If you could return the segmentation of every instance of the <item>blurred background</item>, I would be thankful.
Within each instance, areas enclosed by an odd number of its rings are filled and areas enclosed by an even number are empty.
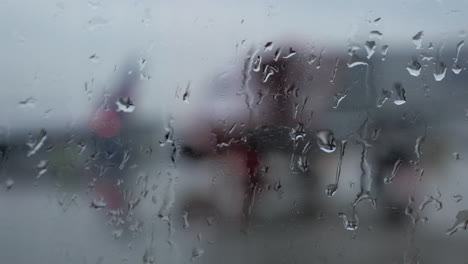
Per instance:
[[[278,263],[467,263],[468,253],[463,249],[468,239],[467,159],[468,113],[466,22],[468,2],[436,0],[388,1],[276,1],[148,1],[144,0],[30,1],[0,1],[0,57],[1,87],[0,106],[0,259],[2,263]]]

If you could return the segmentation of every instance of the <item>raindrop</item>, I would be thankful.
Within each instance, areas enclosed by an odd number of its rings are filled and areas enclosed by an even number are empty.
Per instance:
[[[461,68],[458,64],[459,55],[461,51],[461,49],[464,45],[464,40],[461,40],[458,44],[457,42],[456,52],[456,56],[452,67],[452,71],[456,74],[458,74],[460,73],[462,69]]]
[[[265,69],[264,70],[264,76],[262,80],[263,83],[266,83],[271,76],[275,73],[278,73],[279,71],[279,69],[275,66],[270,65],[266,65]]]
[[[103,198],[99,199],[93,199],[91,203],[91,206],[89,207],[99,210],[106,207],[107,205]]]
[[[455,233],[459,230],[466,230],[468,225],[468,210],[461,210],[463,211],[459,211],[456,216],[456,220],[451,228],[449,228],[446,232],[447,235],[451,235]]]
[[[419,164],[421,160],[422,156],[422,153],[421,148],[424,142],[425,137],[423,136],[421,136],[417,138],[414,151],[417,157],[416,165],[417,164]]]
[[[100,57],[96,55],[98,54],[93,54],[88,58],[92,61],[90,62],[97,63],[98,63],[100,58],[98,58]]]
[[[451,154],[453,155],[451,156],[453,156],[455,160],[459,160],[463,159],[460,153],[456,152],[455,152]]]
[[[380,31],[376,30],[374,30],[370,32],[370,34],[369,38],[374,39],[382,39],[383,35]]]
[[[325,53],[325,48],[323,48],[320,53],[318,59],[316,67],[316,69],[320,69],[322,62],[324,51]]]
[[[367,54],[367,59],[370,59],[375,52],[376,44],[376,42],[374,41],[368,41],[365,43],[365,47]]]
[[[395,163],[390,177],[385,177],[384,179],[384,183],[387,184],[392,183],[394,179],[395,178],[397,173],[403,162],[401,159],[398,159]]]
[[[347,142],[347,140],[342,140],[341,143],[340,155],[336,171],[335,179],[335,183],[331,184],[327,186],[326,191],[327,196],[332,197],[336,192],[338,188],[340,176],[341,174],[341,170],[343,158],[344,155]]]
[[[377,140],[380,135],[381,131],[381,130],[379,127],[378,129],[374,129],[373,133],[372,134],[371,138],[373,141]]]
[[[124,98],[120,98],[116,103],[117,107],[118,107],[117,112],[121,112],[120,111],[129,113],[134,111],[136,107],[135,106],[129,97],[122,97]]]
[[[274,61],[278,61],[279,58],[282,50],[280,49],[282,48],[277,48],[275,52],[274,56],[273,60],[274,58]]]
[[[385,102],[389,99],[392,93],[391,91],[383,89],[382,91],[382,95],[378,98],[377,105],[378,108],[382,107]]]
[[[452,197],[453,199],[456,203],[460,202],[463,198],[463,196],[459,194],[458,194],[456,195],[455,195]]]
[[[142,258],[144,264],[152,264],[156,263],[156,259],[152,253],[151,254],[150,249],[145,249],[145,252]]]
[[[455,74],[459,74],[462,70],[462,69],[458,64],[454,63],[452,66],[452,70]]]
[[[364,140],[359,140],[362,145],[361,160],[360,166],[361,170],[360,183],[360,191],[355,200],[352,206],[357,206],[357,204],[364,200],[368,200],[374,209],[376,206],[376,199],[370,194],[372,186],[372,168],[369,163],[368,159],[368,155],[369,149],[372,146]],[[363,130],[366,127],[367,119],[362,126]]]
[[[188,213],[186,210],[182,216],[183,220],[184,224],[183,222],[183,227],[184,229],[188,229],[190,226],[188,220]]]
[[[336,58],[334,67],[331,78],[330,77],[330,82],[333,83],[334,83],[338,69],[339,63],[340,62],[339,58]]]
[[[252,63],[252,70],[255,72],[259,72],[261,67],[262,62],[262,58],[259,54],[258,56],[256,56]]]
[[[199,247],[195,248],[192,251],[192,255],[191,259],[193,260],[200,257],[204,254],[204,250],[201,248],[197,248]]]
[[[334,196],[338,188],[338,184],[332,183],[334,184],[331,184],[327,185],[326,189],[325,190],[326,195],[329,197],[330,197]]]
[[[189,103],[189,100],[191,88],[190,89],[191,84],[192,83],[188,82],[186,89],[182,97],[182,98],[185,103]]]
[[[288,54],[282,58],[287,59],[293,57],[295,55],[296,55],[297,52],[294,50],[293,49],[291,46],[289,49],[289,54]]]
[[[433,74],[436,81],[442,81],[445,77],[447,68],[443,61],[438,61],[436,64],[435,69]]]
[[[37,101],[36,99],[32,97],[29,97],[24,100],[19,102],[19,106],[25,108],[34,108]]]
[[[350,59],[350,60],[347,64],[348,68],[351,68],[362,65],[367,66],[368,64],[367,62],[362,59],[362,58],[355,54],[353,54]]]
[[[298,168],[303,172],[307,172],[309,167],[309,163],[306,157],[302,156],[301,155],[298,159]]]
[[[426,206],[431,203],[432,203],[436,211],[438,211],[442,209],[442,202],[438,199],[442,196],[438,188],[436,188],[436,195],[425,196],[425,197],[419,208],[420,211],[423,211]]]
[[[433,60],[434,58],[433,56],[425,52],[421,53],[420,55],[422,59],[422,61],[429,61],[429,62]]]
[[[42,129],[37,137],[34,139],[30,133],[29,135],[29,139],[27,143],[26,144],[29,148],[27,155],[29,157],[33,155],[44,145],[45,141],[47,138],[47,132],[43,129]]]
[[[348,89],[343,92],[339,92],[334,95],[334,98],[332,107],[336,109],[338,107],[342,100],[346,98],[349,91],[349,89]]]
[[[412,57],[411,61],[408,64],[406,68],[408,71],[412,76],[419,76],[421,72],[421,65],[418,61],[416,57]]]
[[[272,50],[273,46],[273,42],[267,42],[264,47],[264,51],[268,51]]]
[[[125,150],[124,153],[122,160],[119,166],[119,169],[122,170],[124,169],[127,163],[130,158],[130,154],[129,150]]]
[[[36,167],[36,168],[38,171],[38,173],[36,177],[38,179],[44,174],[47,172],[48,162],[47,160],[41,160]]]
[[[345,213],[339,213],[339,217],[342,218],[344,227],[346,230],[353,231],[357,229],[358,228],[359,220],[357,214],[354,212],[352,217],[348,217]]]
[[[423,31],[419,31],[417,34],[412,37],[412,40],[416,47],[416,49],[421,49],[422,47],[422,41],[424,37],[424,33]]]
[[[312,53],[312,54],[309,55],[308,62],[310,64],[312,64],[316,61],[317,57],[317,56]]]
[[[334,135],[332,131],[327,129],[323,129],[325,130],[319,130],[316,134],[317,140],[317,144],[321,150],[327,153],[331,153],[335,151],[336,149],[336,143]]]
[[[405,90],[400,82],[396,82],[394,85],[394,89],[396,93],[397,99],[394,100],[394,104],[399,105],[405,104],[406,102],[406,98],[405,94],[406,94]]]
[[[461,41],[457,43],[457,48],[456,46],[457,50],[457,57],[459,56],[461,49],[464,45],[464,40],[461,40]]]
[[[114,239],[119,239],[122,235],[124,231],[123,229],[116,229],[112,231],[112,235]]]
[[[381,48],[382,61],[385,61],[386,59],[387,54],[388,52],[389,46],[387,45],[383,45]]]

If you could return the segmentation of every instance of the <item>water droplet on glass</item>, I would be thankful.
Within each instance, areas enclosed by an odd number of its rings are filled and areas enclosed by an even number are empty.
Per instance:
[[[367,54],[367,59],[370,59],[375,52],[376,44],[376,42],[374,41],[366,41],[365,46],[365,47]]]
[[[387,45],[383,45],[381,48],[382,61],[385,61],[386,59],[387,54],[388,52],[389,46]]]
[[[325,52],[325,48],[323,48],[320,53],[318,57],[317,62],[316,69],[320,69],[322,64],[323,56]]]
[[[327,196],[332,197],[336,192],[338,188],[341,172],[343,157],[345,152],[347,141],[348,140],[342,140],[341,143],[340,155],[339,160],[337,166],[335,178],[335,183],[331,184],[329,184],[326,188],[326,192]]]
[[[422,66],[421,65],[418,61],[416,57],[412,57],[411,61],[408,64],[406,68],[408,71],[412,76],[419,76],[421,71]]]
[[[279,71],[278,67],[277,67],[273,65],[266,65],[266,66],[263,73],[264,73],[264,76],[262,80],[263,83],[266,83],[270,77],[276,73],[280,72]]]
[[[134,111],[136,107],[135,106],[129,97],[122,97],[124,98],[120,98],[116,103],[117,107],[118,107],[117,112],[121,112],[120,111],[129,113]]]
[[[278,61],[279,58],[281,54],[282,50],[280,47],[276,49],[274,55],[274,61]]]
[[[189,99],[191,90],[191,82],[189,82],[186,87],[186,89],[182,97],[182,98],[185,103],[189,103]]]
[[[26,144],[29,148],[27,155],[29,157],[33,155],[44,145],[45,141],[47,138],[47,133],[43,128],[35,139],[30,133],[28,142]]]
[[[353,216],[348,217],[345,213],[339,213],[339,217],[342,218],[344,227],[346,230],[353,231],[357,229],[358,228],[359,220],[357,214],[354,213]]]
[[[347,90],[343,92],[339,92],[334,95],[334,98],[332,107],[334,108],[338,108],[338,107],[342,100],[346,98],[347,95],[349,90],[347,88]]]
[[[99,210],[106,207],[107,205],[103,198],[99,198],[101,199],[93,199],[91,203],[91,208],[93,208]]]
[[[439,199],[442,195],[437,187],[435,191],[436,193],[435,195],[425,196],[419,208],[420,211],[422,212],[428,204],[432,203],[436,211],[438,211],[442,209],[442,203]]]
[[[392,183],[394,179],[395,178],[397,173],[403,162],[401,159],[398,159],[395,163],[390,177],[385,177],[384,179],[384,183],[387,184]]]
[[[273,42],[267,42],[264,47],[264,51],[268,51],[272,50],[273,46]]]
[[[376,26],[377,24],[381,19],[381,17],[377,17],[379,18],[374,19],[374,21],[373,21]]]
[[[377,107],[382,107],[385,102],[389,99],[392,93],[391,91],[383,89],[382,92],[381,96],[378,99],[377,103]]]
[[[445,77],[447,68],[443,61],[437,61],[435,67],[434,72],[433,74],[436,81],[442,81]]]
[[[452,70],[455,74],[459,74],[461,72],[462,68],[458,65],[458,61],[461,50],[461,49],[464,45],[464,40],[461,40],[461,41],[457,43],[456,52],[456,56],[454,62],[452,66]]]
[[[99,56],[98,58],[97,54],[93,54],[88,58],[92,61],[90,62],[97,63],[99,62]]]
[[[462,70],[462,69],[459,65],[455,63],[455,64],[452,65],[452,70],[455,74],[459,74]]]
[[[309,167],[309,163],[306,157],[304,156],[300,156],[298,159],[298,168],[303,172],[307,172]]]
[[[468,210],[461,210],[463,211],[459,211],[456,216],[456,220],[451,228],[449,228],[446,232],[447,235],[451,235],[455,233],[459,230],[466,230],[468,225]]]
[[[334,67],[330,80],[330,82],[334,84],[334,83],[336,76],[339,66],[340,61],[339,58],[336,58]]]
[[[355,54],[352,54],[350,60],[347,64],[348,68],[352,68],[357,66],[361,66],[362,65],[367,66],[368,64],[364,59]]]
[[[262,62],[262,58],[259,54],[258,56],[256,56],[252,63],[252,70],[255,72],[259,72],[261,67]]]
[[[184,224],[183,222],[183,227],[184,229],[188,229],[190,226],[188,220],[188,213],[189,212],[185,211],[182,216],[183,220]]]
[[[37,164],[36,168],[38,171],[38,173],[36,177],[38,179],[44,174],[47,172],[48,162],[47,160],[42,160]]]
[[[308,62],[310,64],[312,64],[316,61],[317,57],[316,55],[312,53],[312,54],[309,55]]]
[[[369,38],[378,39],[382,39],[383,35],[380,31],[376,30],[374,30],[370,32],[370,34]]]
[[[452,155],[453,156],[455,160],[459,160],[463,159],[463,158],[460,153],[456,152],[452,153]]]
[[[405,104],[406,102],[406,95],[405,97],[406,92],[404,88],[403,88],[401,83],[400,82],[396,82],[393,87],[396,93],[397,99],[394,100],[394,104],[399,105]]]
[[[456,195],[455,195],[452,197],[453,199],[456,203],[460,202],[463,198],[463,196],[459,194],[458,194]]]
[[[328,197],[333,197],[336,192],[338,188],[338,185],[336,184],[330,184],[328,185],[327,186],[325,192]]]
[[[24,100],[19,102],[19,106],[25,108],[34,108],[37,101],[36,99],[32,97],[29,97]]]
[[[424,37],[424,32],[422,31],[420,31],[412,37],[412,40],[416,47],[416,49],[421,49],[422,47],[422,41]]]
[[[336,143],[334,135],[332,131],[327,129],[323,130],[319,130],[316,134],[317,140],[317,144],[321,150],[327,153],[331,153],[335,151],[336,149]]]
[[[112,231],[112,237],[115,239],[119,239],[122,235],[124,231],[123,229],[116,229]]]
[[[421,160],[422,156],[422,152],[421,149],[425,139],[425,136],[421,136],[416,139],[416,143],[415,146],[414,151],[417,157],[416,165],[417,164],[419,164]]]
[[[204,254],[204,250],[201,248],[197,248],[199,247],[195,248],[192,251],[192,260],[200,257]]]
[[[287,59],[293,57],[295,55],[296,55],[297,52],[295,50],[294,51],[292,47],[289,48],[289,53],[285,56],[282,58]]]

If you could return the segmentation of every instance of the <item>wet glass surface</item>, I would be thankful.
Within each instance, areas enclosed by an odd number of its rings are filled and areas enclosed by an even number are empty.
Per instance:
[[[1,90],[0,109],[0,263],[12,263],[392,263],[465,263],[468,255],[464,247],[468,239],[467,169],[468,131],[467,55],[465,50],[467,2],[463,1],[242,1],[103,1],[4,1],[0,3],[2,45],[0,49]]]

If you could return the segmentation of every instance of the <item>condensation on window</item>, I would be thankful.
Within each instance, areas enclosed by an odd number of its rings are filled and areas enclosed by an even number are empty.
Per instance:
[[[0,106],[0,263],[77,263],[81,264],[144,263],[466,263],[468,255],[464,247],[468,240],[467,159],[468,111],[466,34],[467,1],[275,1],[177,1],[121,0],[53,1],[3,1],[0,6],[2,44],[0,50],[1,89]]]

